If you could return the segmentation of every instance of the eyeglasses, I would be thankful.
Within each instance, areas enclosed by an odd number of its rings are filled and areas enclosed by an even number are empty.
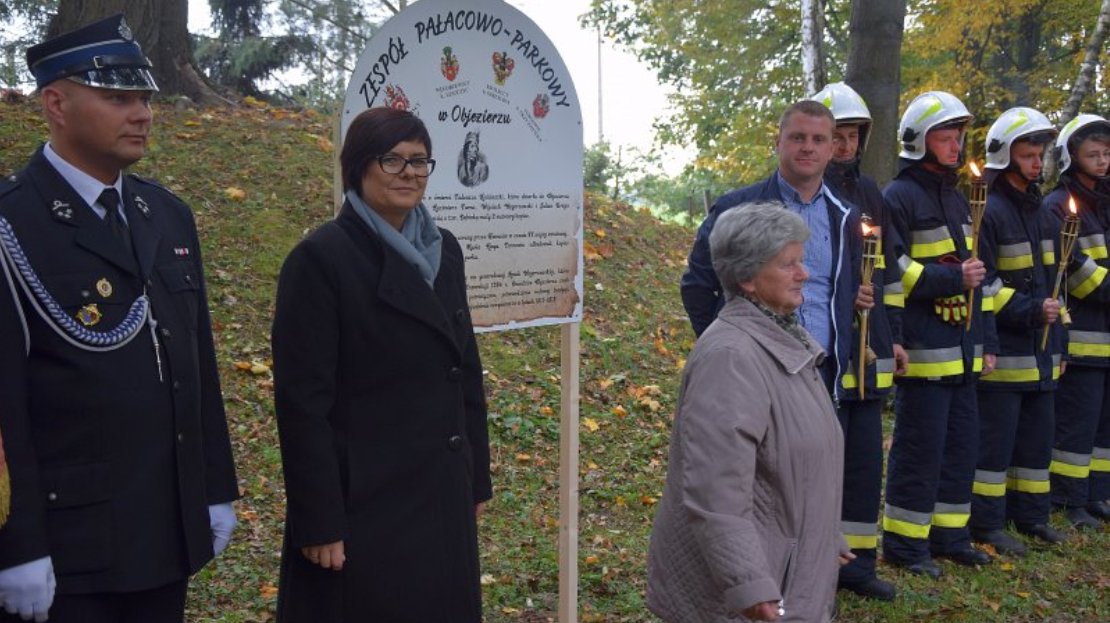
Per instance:
[[[433,158],[420,157],[409,159],[393,154],[385,154],[387,155],[378,156],[377,160],[382,170],[389,174],[398,174],[402,173],[406,166],[411,166],[414,175],[421,177],[427,177],[432,173],[435,167],[436,162]]]

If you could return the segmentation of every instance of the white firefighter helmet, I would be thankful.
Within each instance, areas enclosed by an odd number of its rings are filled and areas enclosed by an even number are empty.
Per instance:
[[[899,139],[901,143],[900,157],[914,161],[922,160],[926,154],[926,136],[929,131],[938,127],[956,123],[963,123],[965,131],[960,136],[961,146],[966,133],[966,127],[974,118],[960,100],[950,93],[939,91],[929,91],[918,96],[910,103],[902,117],[899,127]]]
[[[858,153],[862,154],[866,149],[872,121],[868,107],[862,97],[853,89],[843,82],[827,84],[823,89],[810,97],[810,99],[821,103],[831,111],[837,124],[858,123],[860,131]]]
[[[989,129],[986,138],[986,169],[1006,170],[1010,163],[1010,149],[1013,143],[1019,139],[1038,134],[1047,134],[1055,137],[1057,133],[1055,128],[1044,114],[1034,109],[1026,107],[1014,107],[1002,113]]]
[[[1072,163],[1070,141],[1077,133],[1086,128],[1093,129],[1099,125],[1105,133],[1110,133],[1110,122],[1100,116],[1092,114],[1079,114],[1063,127],[1056,142],[1055,152],[1058,162],[1059,173],[1067,172]]]

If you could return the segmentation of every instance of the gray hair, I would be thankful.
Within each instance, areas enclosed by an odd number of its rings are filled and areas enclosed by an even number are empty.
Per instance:
[[[802,218],[786,208],[782,201],[760,201],[740,205],[722,213],[715,223],[709,237],[709,244],[714,271],[724,290],[726,300],[731,299],[738,293],[739,284],[752,280],[763,266],[791,242],[803,242],[809,238],[810,233]]]

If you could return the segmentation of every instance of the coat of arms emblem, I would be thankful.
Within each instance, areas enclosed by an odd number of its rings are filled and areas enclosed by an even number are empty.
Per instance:
[[[492,56],[492,66],[494,71],[496,83],[501,86],[505,85],[505,80],[511,75],[516,63],[507,53],[495,52]]]
[[[449,81],[454,81],[458,74],[460,66],[457,56],[453,54],[452,48],[449,46],[443,48],[443,55],[441,59],[440,69],[443,76]]]

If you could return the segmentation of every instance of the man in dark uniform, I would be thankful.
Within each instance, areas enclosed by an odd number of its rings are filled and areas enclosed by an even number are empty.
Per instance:
[[[0,416],[13,490],[11,516],[0,532],[0,582],[1,622],[33,618],[60,622],[182,621],[188,577],[226,546],[236,519],[231,504],[238,492],[218,378],[197,234],[190,209],[165,188],[121,171],[143,156],[152,118],[149,97],[157,89],[144,56],[121,16],[115,16],[34,46],[27,51],[27,63],[36,78],[50,138],[21,172],[0,182]]]

